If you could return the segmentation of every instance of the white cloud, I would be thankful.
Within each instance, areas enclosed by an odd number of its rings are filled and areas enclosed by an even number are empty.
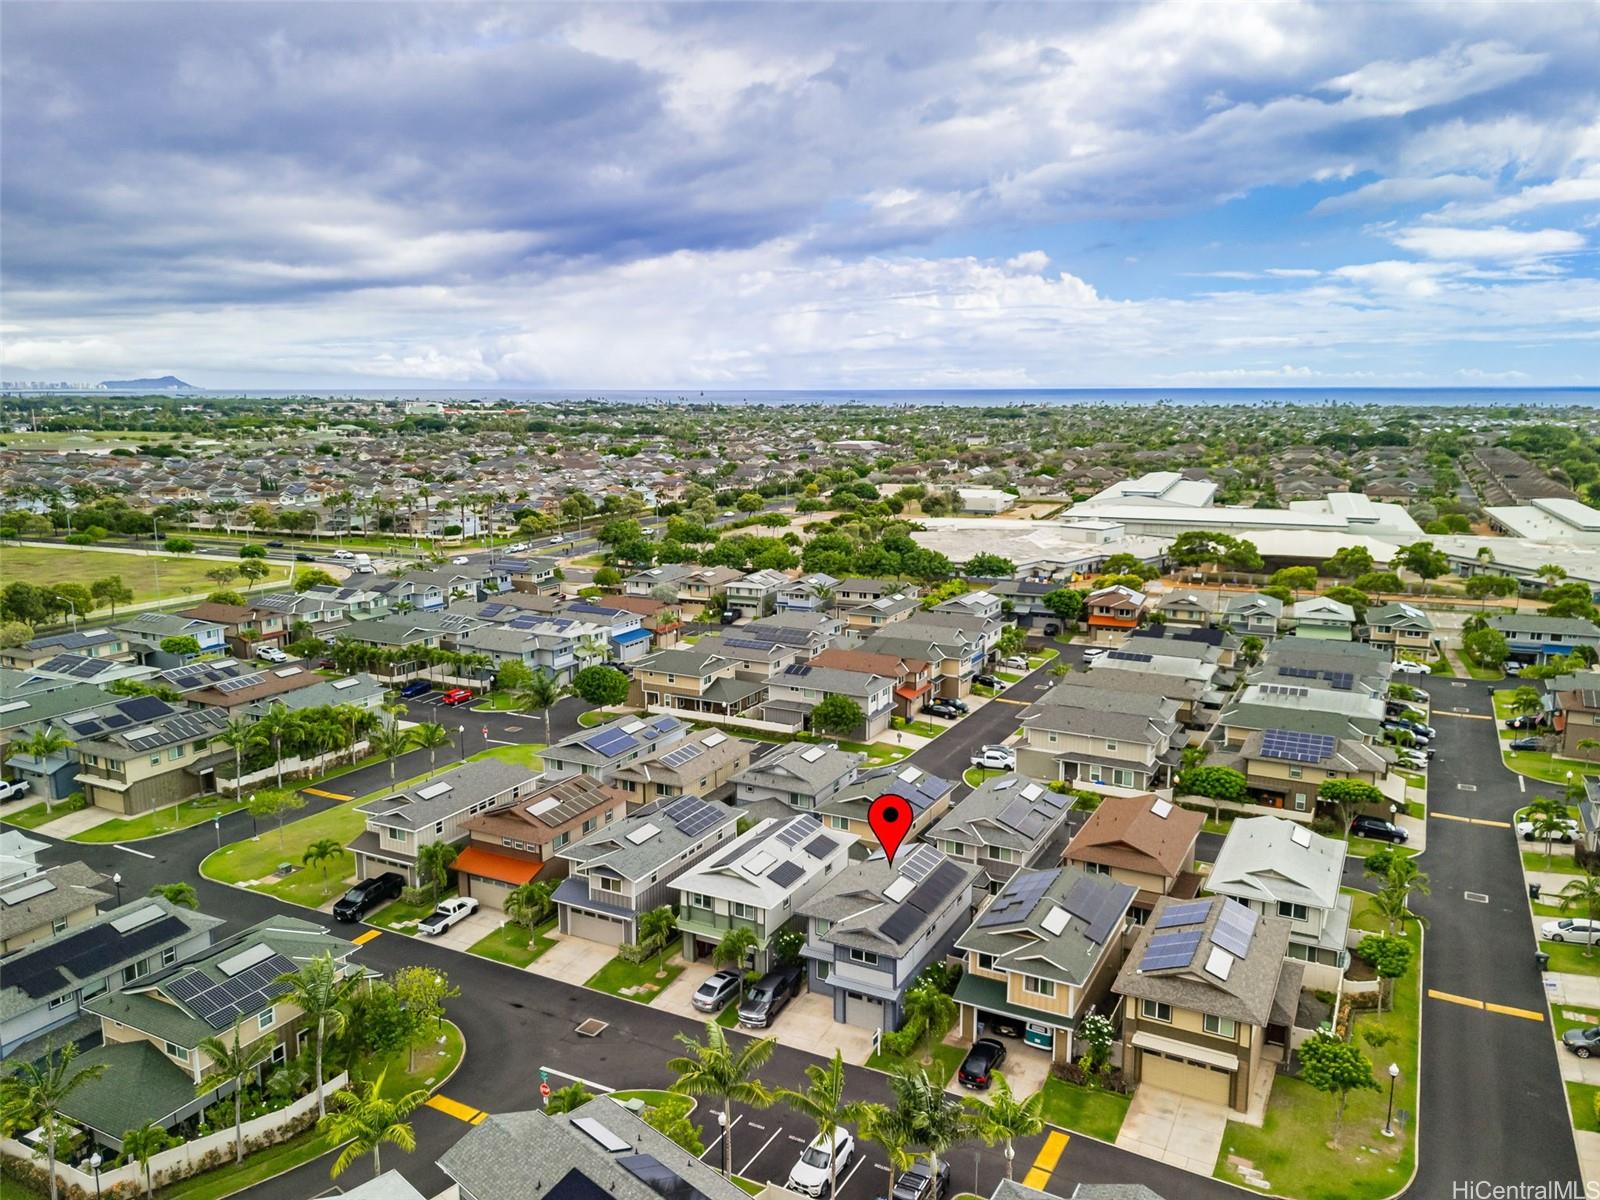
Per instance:
[[[1435,201],[1459,197],[1487,195],[1493,192],[1493,183],[1487,179],[1471,175],[1445,174],[1436,176],[1415,178],[1398,177],[1381,179],[1348,192],[1322,200],[1311,210],[1314,215],[1323,216],[1363,209],[1387,208],[1393,205]]]
[[[1553,228],[1531,231],[1516,230],[1501,226],[1483,229],[1440,227],[1411,227],[1394,232],[1390,238],[1400,247],[1433,259],[1467,259],[1523,262],[1576,251],[1585,247],[1585,239],[1577,232]]]
[[[1502,220],[1545,207],[1600,201],[1600,162],[1587,167],[1581,175],[1523,188],[1515,193],[1480,203],[1453,203],[1445,206],[1433,219],[1466,222]]]

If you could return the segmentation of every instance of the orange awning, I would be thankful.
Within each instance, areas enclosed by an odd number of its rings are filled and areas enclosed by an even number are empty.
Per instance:
[[[452,868],[468,875],[486,878],[513,885],[524,884],[533,879],[542,868],[543,863],[502,855],[470,844],[462,850],[451,864]]]
[[[925,683],[920,686],[915,688],[907,687],[898,687],[894,690],[896,695],[908,700],[914,699],[928,689],[929,683]]]

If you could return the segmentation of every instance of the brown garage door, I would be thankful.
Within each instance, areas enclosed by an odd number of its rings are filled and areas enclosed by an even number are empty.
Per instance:
[[[1165,1056],[1147,1049],[1141,1051],[1140,1081],[1185,1095],[1227,1106],[1230,1102],[1232,1073],[1224,1070]]]

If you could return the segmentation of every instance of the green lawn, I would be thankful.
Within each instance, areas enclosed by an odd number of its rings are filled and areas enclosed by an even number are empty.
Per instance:
[[[1003,671],[995,671],[996,678],[1007,684],[1014,684],[1022,679],[1023,675],[1015,672]]]
[[[528,966],[556,943],[546,935],[555,927],[554,919],[534,929],[508,922],[472,945],[467,952],[520,968]]]
[[[1272,1192],[1305,1200],[1378,1200],[1398,1192],[1410,1177],[1415,1155],[1420,994],[1420,932],[1412,921],[1405,935],[1418,950],[1411,971],[1395,983],[1391,1010],[1385,1012],[1361,1011],[1354,1017],[1354,1041],[1373,1062],[1375,1076],[1381,1076],[1390,1061],[1401,1067],[1394,1103],[1414,1115],[1399,1137],[1384,1139],[1380,1134],[1388,1104],[1388,1088],[1349,1094],[1338,1150],[1329,1149],[1334,1101],[1298,1078],[1277,1076],[1262,1129],[1229,1121],[1214,1173],[1216,1177],[1238,1185],[1240,1176],[1227,1162],[1231,1154],[1247,1160],[1270,1181]],[[1356,928],[1374,928],[1382,923],[1368,898],[1357,892],[1352,922]],[[1383,1029],[1395,1038],[1380,1048],[1369,1048],[1360,1035],[1368,1029]]]
[[[1010,772],[978,767],[970,767],[963,772],[963,779],[969,786],[977,787],[990,778],[1010,774]]]
[[[902,731],[925,737],[935,737],[942,733],[946,727],[937,725],[929,721],[915,720],[909,721],[899,717],[893,717],[891,721],[891,728],[897,731]]]
[[[966,1047],[941,1042],[929,1050],[925,1047],[909,1056],[903,1056],[878,1053],[870,1056],[865,1064],[868,1068],[889,1072],[901,1067],[920,1068],[926,1069],[930,1078],[943,1087],[952,1078],[966,1055]]]
[[[1044,1086],[1043,1116],[1047,1122],[1077,1133],[1081,1133],[1114,1143],[1131,1103],[1131,1097],[1076,1085],[1051,1076]]]
[[[285,824],[281,843],[277,830],[264,832],[259,841],[245,840],[225,845],[207,857],[201,864],[202,874],[220,882],[239,884],[264,878],[274,873],[276,866],[284,862],[299,863],[306,847],[316,841],[329,837],[344,846],[365,830],[365,816],[355,810],[357,801],[352,801]],[[329,869],[330,878],[340,870],[338,863],[350,860],[347,855]],[[310,873],[310,868],[302,868],[289,878]],[[319,867],[315,874],[321,878]]]
[[[1596,1103],[1600,1098],[1600,1086],[1574,1082],[1565,1083],[1571,1107],[1574,1127],[1579,1130],[1594,1132],[1600,1132],[1600,1117],[1597,1117]]]
[[[116,574],[132,592],[136,603],[216,591],[219,585],[205,574],[235,560],[203,555],[152,555],[123,553],[92,547],[24,545],[7,544],[5,551],[7,577],[26,580],[38,587],[71,582],[86,585],[94,580]],[[258,587],[280,583],[288,579],[288,564],[263,561],[272,571]],[[243,581],[238,579],[228,587],[238,591]],[[155,587],[159,575],[159,596]]]
[[[1587,1008],[1566,1004],[1553,1004],[1552,1009],[1552,1018],[1557,1037],[1574,1028],[1587,1028],[1600,1023],[1600,1009]]]
[[[160,1189],[161,1200],[219,1200],[329,1153],[336,1147],[330,1146],[326,1137],[312,1129],[285,1142],[250,1153],[242,1164],[223,1166]],[[7,1189],[13,1185],[7,1180]]]
[[[1498,668],[1480,666],[1463,656],[1463,660],[1471,678],[1478,681],[1491,682],[1498,681],[1504,678],[1503,672]]]
[[[757,1196],[764,1190],[766,1185],[735,1174],[733,1181],[740,1189],[752,1196]]]
[[[1545,851],[1541,850],[1537,851],[1523,851],[1522,858],[1525,870],[1578,874],[1582,874],[1572,855],[1554,854],[1547,866]]]
[[[667,963],[664,976],[657,978],[657,961],[654,957],[641,964],[629,963],[619,957],[608,963],[586,982],[585,986],[640,1003],[651,1003],[685,968],[681,961]],[[624,989],[645,989],[641,991]]]
[[[417,1089],[432,1091],[442,1084],[460,1062],[465,1052],[464,1038],[460,1029],[447,1019],[440,1033],[445,1041],[430,1043],[426,1049],[418,1047],[413,1061],[410,1051],[404,1050],[360,1065],[356,1072],[358,1079],[375,1080],[381,1072],[384,1078],[383,1096],[397,1098]]]
[[[1028,659],[1031,669],[1035,669],[1059,657],[1059,651],[1051,647],[1037,653],[1030,653]]]
[[[29,807],[18,810],[0,819],[5,823],[19,828],[36,829],[69,813],[81,809],[85,805],[79,805],[77,809],[69,809],[64,800],[54,802],[53,811],[49,810],[43,801]]]
[[[395,932],[406,933],[414,932],[416,923],[433,911],[435,904],[431,902],[411,904],[401,900],[395,900],[363,918],[366,922]],[[455,894],[451,888],[440,893],[441,900]]]
[[[218,815],[226,816],[244,807],[246,801],[212,795],[183,801],[178,806],[160,809],[132,818],[111,820],[73,835],[69,840],[81,843],[101,844],[136,840],[168,833],[213,820]]]
[[[1548,969],[1556,972],[1585,975],[1600,975],[1600,947],[1590,947],[1566,942],[1558,943],[1542,940],[1538,944],[1538,949],[1550,956]]]
[[[1595,763],[1574,759],[1560,758],[1547,751],[1512,751],[1503,749],[1505,764],[1510,770],[1539,781],[1565,787],[1568,773],[1572,774],[1574,781],[1581,781],[1585,771],[1594,771]]]

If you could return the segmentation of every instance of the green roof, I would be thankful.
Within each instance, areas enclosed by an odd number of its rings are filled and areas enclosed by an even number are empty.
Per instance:
[[[198,1098],[192,1078],[151,1043],[142,1041],[106,1044],[81,1054],[73,1061],[73,1071],[99,1064],[107,1068],[98,1078],[85,1081],[67,1097],[58,1110],[69,1119],[117,1139],[127,1130],[140,1127],[149,1121],[165,1124],[182,1110],[194,1104]]]
[[[1007,983],[964,972],[953,995],[958,1003],[972,1006],[979,1010],[1009,1015],[1027,1021],[1062,1029],[1073,1029],[1076,1024],[1075,1019],[1063,1015],[1016,1005],[1007,1000]]]
[[[220,1032],[173,1004],[165,1002],[145,993],[107,992],[85,1004],[85,1009],[99,1016],[105,1017],[142,1032],[190,1049],[196,1047],[204,1038]]]

